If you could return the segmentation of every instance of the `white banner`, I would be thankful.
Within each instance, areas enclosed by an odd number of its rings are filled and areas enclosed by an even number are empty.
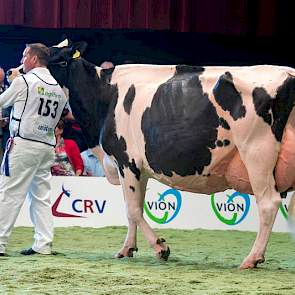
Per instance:
[[[209,229],[237,230],[258,231],[258,215],[255,198],[251,195],[241,194],[233,190],[207,195],[184,192],[173,189],[154,180],[150,180],[148,184],[144,209],[145,218],[153,228],[165,228],[194,229],[198,228]],[[110,185],[105,178],[87,177],[52,177],[52,210],[56,227],[78,226],[87,227],[121,226],[127,224],[124,200],[121,186]],[[273,230],[281,232],[289,231],[287,220],[287,207],[291,194],[284,200],[279,210]],[[32,226],[29,216],[28,205],[26,201],[16,222],[16,226]]]

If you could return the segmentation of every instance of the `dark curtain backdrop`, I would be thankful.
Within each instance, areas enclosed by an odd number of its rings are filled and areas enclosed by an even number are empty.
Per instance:
[[[18,25],[36,28],[90,28],[113,29],[139,29],[168,30],[180,32],[217,33],[221,34],[263,36],[294,34],[293,14],[295,10],[295,1],[281,0],[0,0],[0,25]]]

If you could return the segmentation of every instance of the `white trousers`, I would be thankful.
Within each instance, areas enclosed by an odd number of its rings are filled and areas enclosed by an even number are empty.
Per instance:
[[[45,144],[31,141],[16,137],[12,145],[9,155],[9,164],[10,176],[0,175],[0,253],[5,253],[5,247],[21,208],[27,195],[28,196],[30,205],[30,215],[35,231],[34,238],[35,240],[32,249],[42,254],[50,254],[53,237],[53,218],[51,210],[50,194],[51,190],[50,182],[51,176],[50,168],[54,160],[54,148]]]

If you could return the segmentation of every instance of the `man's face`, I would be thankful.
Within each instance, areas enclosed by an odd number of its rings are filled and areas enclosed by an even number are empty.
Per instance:
[[[23,57],[22,57],[21,62],[23,65],[23,69],[25,74],[26,73],[33,69],[35,67],[37,59],[37,56],[32,54],[31,51],[32,50],[28,47],[26,47],[23,53]]]

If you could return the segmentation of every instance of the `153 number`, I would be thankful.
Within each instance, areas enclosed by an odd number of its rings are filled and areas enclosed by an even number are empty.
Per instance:
[[[47,117],[47,116],[51,115],[52,118],[55,118],[57,113],[58,105],[59,105],[57,101],[53,101],[49,99],[45,100],[44,98],[40,97],[40,103],[39,107],[38,112],[39,115]]]

